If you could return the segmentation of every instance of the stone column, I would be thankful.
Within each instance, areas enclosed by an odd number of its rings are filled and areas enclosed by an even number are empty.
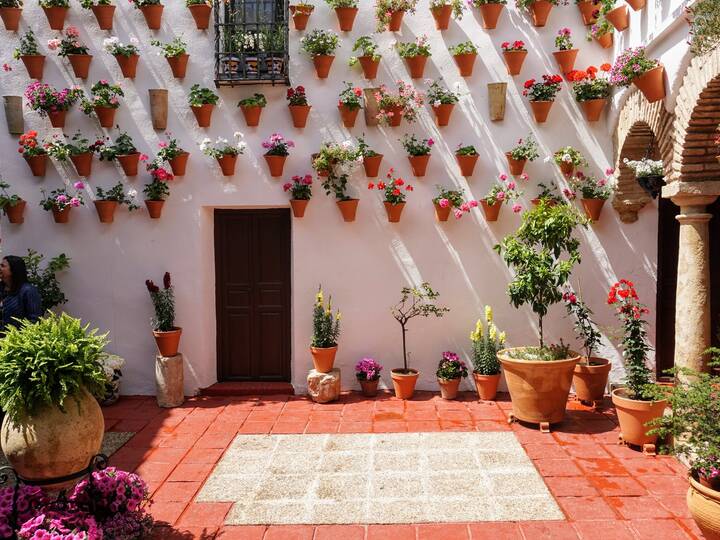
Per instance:
[[[179,407],[184,401],[183,355],[179,354],[172,357],[156,356],[156,394],[157,402],[160,407],[166,408]]]

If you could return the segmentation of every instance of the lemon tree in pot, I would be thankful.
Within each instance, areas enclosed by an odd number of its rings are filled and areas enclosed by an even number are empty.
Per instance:
[[[90,330],[78,320],[66,314],[57,315],[50,312],[35,323],[24,321],[16,327],[10,326],[0,344],[0,404],[5,414],[2,426],[2,448],[9,462],[21,478],[34,481],[52,480],[77,473],[87,468],[91,460],[100,450],[104,429],[103,415],[93,394],[102,395],[105,383],[105,375],[102,366],[98,360],[107,342],[105,335],[97,335],[97,330]],[[49,488],[67,487],[67,482],[50,483]],[[73,484],[79,479],[75,478],[68,483]]]
[[[432,316],[441,317],[450,309],[434,304],[440,295],[425,281],[418,287],[402,287],[401,292],[401,300],[391,308],[391,313],[401,326],[402,332],[403,356],[403,367],[392,369],[391,374],[396,396],[401,399],[408,399],[412,398],[420,372],[408,367],[408,356],[406,342],[407,324],[415,317],[427,317]]]
[[[153,332],[160,355],[166,357],[177,356],[179,342],[183,329],[174,325],[175,313],[175,309],[174,290],[172,286],[169,272],[165,272],[163,279],[163,287],[162,289],[156,285],[150,280],[146,280],[145,284],[151,298],[154,307],[155,315],[151,321]]]
[[[499,332],[493,321],[493,314],[491,306],[485,306],[485,319],[478,319],[475,329],[470,336],[472,343],[473,359],[473,375],[479,400],[495,400],[498,386],[501,376],[501,365],[496,354],[504,347],[506,337],[505,332]]]
[[[580,357],[563,344],[548,346],[545,340],[543,321],[550,306],[562,300],[562,288],[569,280],[573,267],[580,262],[579,240],[572,235],[576,226],[587,226],[587,221],[575,208],[565,204],[551,206],[542,199],[537,206],[524,214],[522,224],[516,232],[506,237],[495,248],[515,275],[506,289],[511,302],[515,308],[528,304],[538,318],[539,345],[506,349],[498,353],[506,378],[513,406],[514,419],[539,424],[542,431],[549,431],[549,425],[563,420],[574,368]]]
[[[338,309],[334,315],[332,312],[332,297],[325,303],[322,287],[320,286],[318,291],[313,309],[313,335],[310,349],[315,370],[322,373],[328,373],[332,371],[338,347],[337,343],[340,333],[340,324],[341,314]]]

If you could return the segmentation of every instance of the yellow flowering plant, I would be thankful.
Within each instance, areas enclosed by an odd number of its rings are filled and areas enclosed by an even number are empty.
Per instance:
[[[312,346],[318,348],[329,348],[337,346],[337,342],[340,332],[340,324],[341,314],[338,309],[333,316],[332,309],[332,299],[330,296],[326,305],[323,292],[321,285],[317,292],[313,313],[313,327]]]
[[[479,318],[475,327],[470,336],[473,346],[473,354],[472,361],[475,373],[482,375],[494,375],[500,373],[500,364],[496,353],[504,347],[506,339],[506,334],[498,329],[493,320],[493,312],[490,305],[485,306],[484,320]]]

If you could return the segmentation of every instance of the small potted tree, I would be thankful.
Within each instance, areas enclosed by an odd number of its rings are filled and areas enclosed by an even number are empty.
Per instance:
[[[403,351],[403,367],[392,369],[391,374],[396,397],[400,399],[411,399],[414,394],[415,388],[420,371],[408,367],[408,356],[406,341],[407,326],[412,319],[418,317],[427,317],[432,316],[441,317],[450,309],[435,305],[440,294],[432,288],[429,283],[425,282],[418,287],[402,287],[401,292],[401,300],[391,308],[392,315],[401,326]]]
[[[4,24],[6,30],[11,31],[17,31],[19,28],[19,23],[22,13],[23,0],[3,0],[0,4],[0,17]]]
[[[289,5],[289,9],[292,17],[295,29],[300,31],[305,30],[310,16],[314,10],[314,6],[312,3],[302,0],[300,0],[297,4]]]
[[[164,7],[160,0],[128,0],[133,4],[135,8],[141,11],[146,21],[147,25],[150,30],[160,30],[162,15]]]
[[[348,62],[349,66],[354,66],[359,63],[362,69],[364,77],[369,80],[374,80],[377,76],[378,67],[382,56],[379,52],[379,47],[372,36],[365,35],[357,39],[354,44],[352,49],[353,53],[360,52],[361,54],[357,56],[351,56]]]
[[[196,28],[199,30],[208,30],[213,3],[213,0],[186,0],[186,6],[189,10],[196,24]]]
[[[46,171],[48,154],[43,145],[37,141],[38,133],[32,129],[19,136],[19,146],[18,151],[26,161],[33,175],[37,177],[41,177],[45,175]]]
[[[341,315],[338,309],[334,315],[332,311],[332,297],[330,296],[326,304],[322,287],[320,286],[316,295],[315,302],[313,309],[313,332],[310,350],[315,370],[322,373],[330,373],[333,369],[335,358],[338,348],[338,340],[340,333],[340,321]]]
[[[571,146],[566,146],[558,150],[553,154],[552,159],[565,176],[570,176],[574,173],[576,168],[581,167],[585,167],[589,164],[580,151]],[[550,158],[545,159],[549,160]]]
[[[353,128],[355,123],[358,113],[362,107],[361,99],[363,94],[361,89],[359,87],[355,87],[350,83],[344,81],[345,88],[340,92],[337,105],[344,127]]]
[[[497,357],[498,352],[504,348],[506,337],[505,332],[500,332],[493,321],[493,313],[491,306],[485,306],[485,319],[478,319],[475,328],[471,333],[472,349],[473,376],[479,400],[491,401],[495,399],[501,375],[501,365]]]
[[[40,7],[42,8],[47,18],[49,25],[52,30],[63,30],[65,19],[70,6],[69,0],[39,0]]]
[[[546,24],[550,13],[553,7],[562,4],[567,4],[567,0],[515,0],[516,7],[521,10],[528,10],[532,13],[533,25],[536,27],[544,27]]]
[[[120,86],[109,83],[106,79],[93,84],[90,90],[90,99],[83,99],[80,106],[82,111],[88,115],[95,113],[100,123],[101,127],[111,128],[114,124],[115,114],[120,105],[119,97],[124,97],[124,93]]]
[[[312,196],[312,175],[308,174],[303,176],[297,175],[292,177],[291,181],[283,184],[283,190],[291,194],[290,204],[295,218],[300,218],[304,217],[307,206]]]
[[[154,284],[152,280],[146,280],[145,284],[150,296],[154,310],[154,316],[151,320],[152,328],[159,354],[164,357],[172,357],[177,355],[179,343],[183,328],[175,326],[175,308],[174,289],[171,283],[170,272],[165,272],[163,279],[163,285],[162,289]]]
[[[113,19],[116,6],[112,4],[112,0],[80,0],[81,6],[85,9],[90,9],[93,13],[101,30],[111,30],[113,26]]]
[[[426,35],[421,35],[413,42],[398,42],[396,46],[399,56],[404,59],[410,72],[410,77],[414,79],[422,78],[427,60],[431,55],[430,46]]]
[[[23,216],[26,205],[26,201],[16,194],[8,192],[10,185],[1,179],[0,180],[0,207],[6,215],[10,223],[17,224],[21,224],[25,221]]]
[[[27,87],[24,94],[28,102],[29,108],[36,111],[43,117],[48,117],[53,127],[63,128],[65,125],[65,119],[67,111],[83,96],[83,90],[75,88],[73,89],[65,88],[61,90],[57,90],[49,85],[38,82],[34,82]]]
[[[642,92],[648,102],[653,103],[661,100],[666,96],[664,73],[664,68],[658,60],[647,58],[644,46],[627,49],[617,57],[610,71],[610,83],[626,88],[632,83]]]
[[[126,205],[129,211],[131,212],[139,208],[135,203],[134,199],[125,193],[122,183],[119,180],[114,186],[106,190],[101,187],[96,187],[96,196],[94,203],[99,219],[101,223],[112,223],[114,220],[114,215],[116,210],[119,205]]]
[[[69,26],[64,32],[61,39],[56,38],[49,40],[47,44],[49,49],[53,51],[57,51],[58,56],[67,58],[73,69],[75,76],[81,79],[86,79],[88,76],[90,63],[93,57],[89,53],[89,49],[80,39],[80,34],[78,29],[74,26]]]
[[[613,193],[615,188],[615,184],[612,178],[614,172],[613,168],[606,171],[606,177],[597,178],[593,175],[586,175],[582,172],[578,172],[568,180],[573,189],[570,198],[574,198],[579,191],[581,197],[581,203],[585,211],[587,217],[594,222],[599,221],[604,203]]]
[[[363,137],[358,137],[358,152],[362,158],[363,165],[365,172],[367,178],[375,178],[378,176],[381,163],[384,156],[371,148],[365,141]]]
[[[517,40],[510,42],[508,41],[501,43],[501,48],[503,52],[503,57],[508,70],[508,74],[512,76],[520,74],[523,64],[528,53],[525,43],[521,40]]]
[[[558,75],[542,75],[542,83],[533,79],[527,80],[524,84],[523,95],[527,97],[530,102],[535,119],[537,123],[545,123],[549,113],[555,100],[557,93],[561,90],[562,78]]]
[[[570,28],[564,27],[558,31],[555,41],[555,45],[558,50],[553,52],[553,54],[563,74],[567,74],[573,71],[575,63],[579,50],[573,47],[572,34]]]
[[[608,102],[612,88],[608,79],[607,74],[611,68],[610,64],[605,63],[600,66],[600,73],[595,66],[590,66],[585,70],[571,72],[568,76],[573,82],[573,91],[575,99],[582,107],[585,117],[588,122],[594,122],[599,120],[603,110]]]
[[[361,387],[363,396],[368,397],[375,397],[377,394],[380,376],[383,366],[371,358],[364,358],[356,364],[355,369],[356,377]]]
[[[436,29],[439,30],[447,30],[451,16],[457,20],[461,20],[463,16],[465,7],[463,0],[430,0],[430,11],[435,21]]]
[[[468,377],[468,372],[466,364],[461,360],[457,354],[451,351],[444,351],[436,372],[436,376],[440,387],[442,399],[449,400],[456,399],[458,392],[460,383],[462,379]]]
[[[329,7],[334,10],[338,19],[339,27],[341,31],[346,32],[352,31],[354,21],[357,14],[359,1],[357,0],[325,0]]]
[[[396,32],[400,30],[402,23],[403,17],[406,12],[415,13],[415,9],[417,4],[417,0],[375,0],[375,9],[376,31],[381,32],[388,30],[392,32]]]
[[[312,107],[308,102],[305,89],[303,86],[298,86],[294,88],[288,88],[286,95],[286,99],[288,102],[288,108],[292,118],[294,128],[305,128],[309,113]]]
[[[322,79],[327,78],[331,67],[335,57],[335,53],[339,45],[339,39],[336,33],[330,30],[316,29],[301,38],[300,45],[305,52],[311,56],[316,70],[317,77]]]
[[[243,136],[241,132],[235,132],[234,137],[236,142],[232,144],[226,139],[222,137],[218,137],[214,142],[208,138],[203,139],[200,145],[202,153],[217,160],[224,176],[233,176],[235,171],[237,156],[243,154],[247,144],[242,139]]]
[[[515,202],[523,193],[517,189],[517,183],[503,173],[498,176],[498,180],[493,185],[484,197],[480,200],[484,213],[485,217],[488,222],[493,222],[497,221],[503,204],[512,204],[512,209],[514,213],[519,213],[522,209],[522,205]],[[527,175],[523,174],[521,179],[527,180]]]
[[[175,37],[171,42],[163,43],[158,40],[151,40],[151,45],[158,47],[168,63],[170,67],[174,77],[182,79],[185,77],[189,58],[187,51],[187,43],[180,37]]]
[[[431,106],[436,118],[436,124],[441,127],[449,124],[450,117],[454,107],[459,102],[459,96],[442,85],[438,79],[430,84],[427,94],[427,99]]]
[[[98,149],[100,156],[100,161],[106,160],[109,161],[117,160],[120,164],[125,175],[130,177],[138,175],[138,165],[142,157],[144,162],[147,158],[145,155],[140,153],[135,146],[132,137],[126,132],[121,132],[112,144],[106,143]]]
[[[387,181],[383,181],[376,183],[370,182],[367,187],[371,190],[376,189],[383,192],[384,198],[383,200],[389,222],[394,223],[399,222],[406,203],[406,193],[414,190],[413,186],[407,183],[400,177],[395,177],[392,167],[386,175]]]
[[[472,43],[474,42],[468,40],[457,44],[449,48],[449,51],[453,58],[459,70],[460,76],[465,77],[472,77],[474,66],[478,53],[478,48]]]
[[[208,88],[202,87],[198,84],[193,84],[188,95],[188,102],[193,113],[196,118],[199,127],[209,127],[211,123],[212,113],[220,97]]]
[[[85,204],[80,192],[86,185],[82,182],[74,182],[73,187],[76,194],[70,194],[65,187],[51,191],[49,195],[46,195],[44,190],[41,190],[43,197],[40,202],[40,205],[44,210],[52,212],[55,223],[62,224],[68,223],[71,209]]]
[[[139,43],[137,39],[132,36],[127,44],[122,43],[117,36],[112,37],[106,38],[103,42],[103,49],[114,56],[121,70],[123,76],[130,79],[134,79],[136,75],[137,66],[139,58]]]
[[[481,13],[484,29],[495,29],[498,21],[507,2],[507,0],[471,0],[472,5],[479,8]]]
[[[413,173],[417,177],[421,177],[425,176],[426,171],[429,161],[432,147],[434,146],[434,140],[430,138],[420,140],[414,135],[405,134],[401,140],[401,143],[408,155],[408,159],[410,163]]]
[[[463,143],[459,143],[455,151],[456,160],[460,168],[461,175],[467,177],[472,176],[477,162],[479,158],[479,154],[473,145],[463,145]]]
[[[263,109],[267,104],[267,100],[264,94],[256,93],[251,96],[243,99],[238,102],[238,106],[242,111],[247,127],[257,127],[259,124],[261,114]]]
[[[538,145],[531,133],[525,138],[519,138],[515,147],[505,154],[510,172],[513,176],[521,175],[527,162],[531,162],[539,157]]]
[[[289,154],[289,149],[294,147],[294,142],[285,138],[281,133],[274,133],[262,142],[262,146],[265,151],[264,156],[269,168],[272,177],[279,177],[283,175],[284,164]]]
[[[478,202],[474,200],[465,201],[463,197],[463,190],[453,190],[437,185],[438,195],[433,200],[433,204],[435,208],[435,215],[438,222],[445,222],[448,220],[451,210],[456,219],[460,219],[465,213],[469,213],[472,209],[478,207]]]
[[[13,52],[13,57],[22,61],[26,68],[29,77],[33,79],[41,80],[43,77],[45,57],[40,51],[39,45],[35,36],[32,30],[28,28],[28,31],[20,37],[19,45]]]
[[[157,160],[167,162],[170,166],[174,176],[185,176],[187,164],[190,153],[181,148],[177,139],[172,137],[170,133],[166,133],[168,141],[158,143]]]

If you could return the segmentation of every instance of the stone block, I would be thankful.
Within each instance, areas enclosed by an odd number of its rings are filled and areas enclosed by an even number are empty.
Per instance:
[[[158,405],[165,408],[179,407],[184,401],[184,385],[183,366],[184,362],[182,353],[171,357],[166,357],[159,355],[156,356],[156,394]]]
[[[341,372],[339,368],[334,368],[330,373],[321,373],[314,369],[309,372],[307,380],[308,393],[315,402],[320,403],[325,403],[333,401],[339,397],[341,390]]]

